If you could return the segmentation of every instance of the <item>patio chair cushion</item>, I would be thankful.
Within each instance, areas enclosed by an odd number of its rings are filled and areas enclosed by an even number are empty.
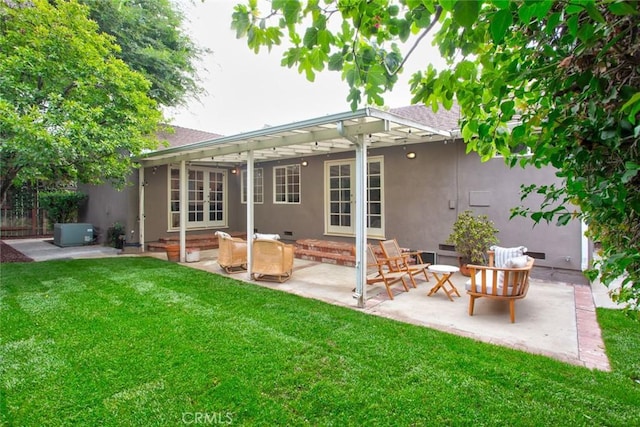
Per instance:
[[[259,233],[255,233],[254,235],[254,239],[274,240],[278,240],[280,239],[280,235],[278,234],[269,234]]]
[[[527,248],[523,246],[515,247],[511,247],[507,248],[498,246],[492,246],[490,249],[494,251],[495,261],[495,267],[502,268],[509,267],[505,264],[509,259],[522,256],[527,252]]]
[[[525,255],[520,256],[511,258],[506,261],[505,266],[508,268],[522,268],[526,267],[529,261],[529,257]]]
[[[473,290],[472,283],[472,278],[468,279],[465,283],[465,288],[467,291],[472,290],[476,292],[482,292],[482,271],[477,271],[475,278],[476,288],[477,289]],[[493,287],[492,285],[493,281],[494,270],[486,270],[487,293],[492,293]],[[504,278],[504,273],[498,270],[497,282],[498,290],[499,294],[502,290]]]

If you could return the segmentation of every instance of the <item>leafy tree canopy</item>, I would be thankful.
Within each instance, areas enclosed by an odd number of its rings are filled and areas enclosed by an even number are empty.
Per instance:
[[[202,92],[197,80],[197,62],[202,52],[183,31],[184,16],[178,8],[176,2],[169,0],[78,0],[90,8],[90,17],[98,23],[100,30],[112,36],[122,49],[115,54],[133,69],[143,74],[151,83],[149,95],[160,104],[166,106],[176,106],[184,104],[191,96],[196,96]]]
[[[542,193],[544,202],[539,210],[514,209],[514,214],[528,215],[536,222],[545,220],[564,224],[573,219],[583,219],[589,226],[590,237],[602,244],[602,261],[597,268],[605,284],[620,276],[626,277],[623,287],[613,296],[637,310],[640,306],[640,163],[639,159],[640,113],[640,1],[549,0],[531,1],[481,0],[272,0],[263,14],[257,0],[235,6],[231,24],[239,37],[246,37],[249,48],[257,50],[286,42],[288,46],[281,65],[296,68],[310,80],[324,69],[339,71],[349,87],[347,98],[354,109],[363,102],[382,106],[384,93],[392,89],[405,62],[429,32],[450,67],[440,72],[432,66],[414,74],[410,82],[415,104],[421,102],[435,110],[458,103],[462,111],[461,132],[469,151],[477,151],[485,161],[499,151],[510,165],[552,165],[563,182],[562,187],[526,185],[523,194]],[[533,155],[517,157],[525,148]],[[599,273],[591,271],[592,280]]]
[[[2,201],[11,186],[35,181],[64,183],[73,182],[96,183],[108,180],[122,186],[132,167],[131,156],[156,147],[155,133],[162,118],[156,102],[148,96],[149,82],[115,56],[118,49],[108,36],[99,33],[97,24],[89,19],[87,8],[73,2],[56,2],[55,6],[43,0],[0,2],[0,158],[2,170]]]

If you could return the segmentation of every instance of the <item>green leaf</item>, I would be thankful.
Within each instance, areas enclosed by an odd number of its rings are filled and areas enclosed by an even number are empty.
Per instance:
[[[577,15],[572,15],[567,21],[567,25],[569,30],[569,34],[570,34],[574,37],[578,36],[577,35],[578,30],[579,16]]]
[[[563,226],[568,224],[569,222],[573,217],[574,216],[570,213],[564,213],[560,215],[557,220],[557,225],[559,226]]]
[[[592,38],[594,34],[595,30],[593,25],[592,24],[587,22],[582,25],[579,29],[577,33],[578,38],[583,42],[585,43],[589,42]]]
[[[461,1],[453,0],[440,0],[440,4],[444,11],[452,11],[457,5]]]
[[[343,68],[344,60],[343,55],[339,53],[335,53],[329,57],[328,65],[328,69],[334,71],[338,71],[342,69]]]
[[[411,25],[409,21],[405,20],[400,20],[398,23],[398,35],[400,39],[403,43],[407,41],[411,34]]]
[[[529,4],[532,9],[532,16],[540,20],[545,17],[550,10],[553,5],[554,0],[541,0],[543,1],[538,0]]]
[[[499,9],[508,9],[510,4],[510,1],[508,0],[493,0],[492,3]]]
[[[386,83],[385,72],[382,66],[378,65],[374,65],[369,71],[368,70],[366,79],[368,84],[372,86],[382,86]]]
[[[358,79],[358,76],[356,71],[353,67],[347,68],[345,66],[345,70],[343,72],[345,78],[347,82],[350,87],[354,87],[355,86]]]
[[[503,115],[511,117],[514,113],[515,102],[513,100],[509,100],[504,102],[500,105],[500,109]]]
[[[282,0],[283,5],[281,6],[286,23],[290,26],[294,25],[298,19],[298,15],[301,10],[300,0]]]
[[[322,49],[316,48],[310,52],[309,56],[309,60],[314,70],[318,71],[322,71],[324,68],[324,63],[327,58]]]
[[[309,27],[306,31],[304,36],[303,39],[303,44],[306,48],[310,49],[314,47],[317,43],[318,30],[314,27]]]
[[[547,35],[551,35],[555,33],[560,22],[562,16],[561,13],[557,12],[552,14],[551,14],[547,20],[545,27],[545,31]]]
[[[640,12],[630,4],[625,1],[617,1],[609,4],[608,7],[609,11],[615,15],[623,16],[626,15],[638,15]]]
[[[588,15],[595,21],[601,24],[605,24],[606,22],[604,18],[598,9],[593,3],[588,2],[584,4],[584,6],[587,11]]]
[[[480,9],[480,5],[479,1],[475,0],[465,0],[463,1],[459,1],[455,4],[453,16],[454,21],[460,25],[466,28],[471,28],[477,20]]]
[[[246,7],[243,11],[242,5],[236,5],[235,10],[232,15],[231,28],[236,30],[236,38],[240,38],[245,36],[250,26],[249,14],[246,10]]]
[[[631,124],[636,124],[636,116],[640,111],[640,92],[636,92],[621,108],[621,111],[626,112],[628,109],[629,113],[628,119]]]
[[[511,12],[507,9],[503,9],[494,14],[491,20],[490,29],[492,37],[494,43],[498,43],[502,42],[507,31],[512,24],[513,20]]]
[[[636,163],[630,161],[626,161],[628,162],[625,162],[625,171],[621,179],[622,183],[627,183],[631,181],[638,173],[640,169],[640,165]]]

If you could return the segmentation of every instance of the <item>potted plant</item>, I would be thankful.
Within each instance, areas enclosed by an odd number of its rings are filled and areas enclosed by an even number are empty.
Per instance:
[[[471,210],[467,210],[460,214],[453,225],[452,231],[446,241],[446,243],[455,245],[455,249],[459,256],[460,270],[463,275],[469,276],[469,271],[466,267],[466,264],[477,264],[482,265],[486,263],[486,254],[491,245],[498,243],[496,235],[498,231],[487,215],[481,215],[475,216]]]
[[[123,249],[125,243],[126,235],[124,226],[118,222],[115,222],[112,226],[107,229],[107,235],[106,239],[109,244],[114,247],[118,249]]]

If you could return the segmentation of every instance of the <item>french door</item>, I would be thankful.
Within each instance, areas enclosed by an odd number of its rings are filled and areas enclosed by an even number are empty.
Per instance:
[[[355,160],[340,160],[325,162],[325,230],[326,234],[347,235],[355,235]],[[367,181],[367,234],[371,237],[384,237],[383,198],[383,157],[373,157],[368,160]]]
[[[220,170],[207,168],[189,167],[187,171],[187,228],[201,228],[222,227],[227,225],[227,175],[225,170]],[[171,228],[178,228],[180,208],[179,201],[179,169],[171,169]]]

